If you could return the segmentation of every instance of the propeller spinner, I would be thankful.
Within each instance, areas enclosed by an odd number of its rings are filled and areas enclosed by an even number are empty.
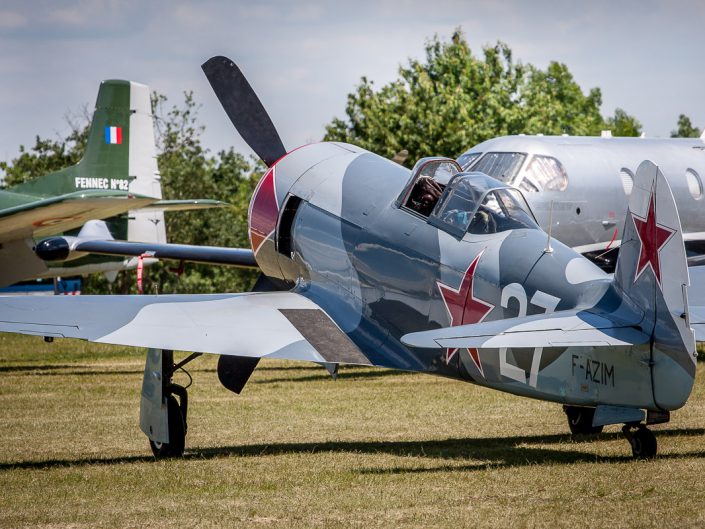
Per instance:
[[[225,56],[214,56],[201,66],[207,78],[224,109],[233,124],[242,137],[269,168],[276,162],[287,153],[272,121],[256,94],[236,64]]]

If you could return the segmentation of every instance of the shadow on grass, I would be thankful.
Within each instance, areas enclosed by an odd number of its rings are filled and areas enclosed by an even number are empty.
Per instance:
[[[374,368],[364,367],[367,371],[357,370],[353,371],[346,367],[346,369],[339,372],[337,379],[345,381],[353,381],[357,379],[370,379],[393,376],[400,376],[419,375],[422,373],[381,368]],[[293,382],[300,382],[330,380],[332,378],[324,368],[318,368],[318,374],[265,379],[259,380],[255,379],[248,382],[254,384],[267,384]]]
[[[9,373],[22,376],[56,377],[67,376],[93,376],[116,375],[143,375],[144,368],[120,369],[100,369],[100,364],[92,365],[79,365],[75,364],[67,365],[54,364],[50,365],[33,365],[28,365],[6,366],[0,368],[0,373]],[[215,372],[215,369],[207,368],[187,370],[192,373],[197,372]]]
[[[10,366],[0,366],[0,374],[5,373],[19,375],[47,377],[48,376],[93,376],[116,375],[143,375],[143,368],[117,369],[101,369],[99,364],[22,364]],[[249,380],[249,384],[268,384],[292,382],[303,382],[325,380],[332,379],[324,367],[317,366],[307,367],[281,366],[283,367],[258,367],[257,371],[265,371],[272,373],[281,371],[286,373],[290,372],[291,376]],[[338,379],[345,380],[365,379],[392,376],[418,375],[418,373],[380,368],[371,368],[367,366],[347,366],[338,373]],[[215,368],[207,367],[197,368],[190,365],[186,370],[191,373],[216,372]],[[310,375],[305,373],[315,373]]]
[[[526,445],[577,444],[569,434],[548,435],[503,437],[497,438],[458,438],[418,441],[337,441],[294,443],[253,444],[234,446],[189,449],[181,460],[204,460],[231,457],[255,457],[297,454],[342,453],[367,454],[387,454],[404,457],[419,457],[444,461],[443,465],[430,467],[406,466],[375,468],[361,468],[357,471],[362,474],[391,474],[470,471],[496,468],[542,464],[593,462],[611,463],[631,461],[628,446],[625,440],[625,455],[604,457],[572,449],[560,449]],[[126,456],[114,458],[59,459],[40,461],[21,461],[0,463],[0,471],[18,469],[44,469],[92,465],[110,465],[156,461],[152,456]],[[687,437],[705,435],[705,428],[682,428],[666,430],[655,430],[656,437]],[[705,451],[661,455],[659,459],[705,458]],[[613,440],[622,438],[621,433],[612,432],[592,437],[585,437],[583,441]],[[478,460],[467,464],[451,464],[469,460]]]

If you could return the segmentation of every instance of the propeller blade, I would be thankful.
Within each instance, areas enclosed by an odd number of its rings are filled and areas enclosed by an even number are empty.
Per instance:
[[[226,113],[241,136],[259,157],[269,166],[273,165],[276,161],[286,154],[286,150],[268,114],[252,88],[236,64],[226,57],[216,56],[203,63],[201,67]]]

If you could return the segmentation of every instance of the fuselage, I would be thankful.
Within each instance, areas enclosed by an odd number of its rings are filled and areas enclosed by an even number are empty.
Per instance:
[[[593,404],[599,401],[654,407],[649,371],[649,347],[635,347],[626,356],[604,348],[562,348],[502,350],[465,350],[415,349],[404,346],[399,339],[408,333],[457,325],[579,308],[590,309],[599,303],[609,303],[611,279],[572,249],[554,240],[547,253],[547,234],[538,228],[509,229],[483,234],[454,234],[398,203],[410,179],[410,171],[386,159],[350,145],[323,143],[299,148],[275,164],[263,178],[252,199],[250,210],[250,234],[257,261],[265,275],[284,281],[322,307],[375,365],[433,373],[466,380],[517,394],[563,402]],[[502,184],[482,175],[474,177],[483,194]]]
[[[705,241],[705,216],[702,211],[704,190],[702,180],[705,176],[705,143],[702,139],[547,136],[518,135],[494,138],[474,146],[458,159],[463,167],[472,170],[477,169],[520,188],[524,193],[543,229],[547,230],[551,208],[553,219],[551,232],[558,240],[582,253],[604,250],[608,245],[618,245],[621,238],[624,219],[636,169],[643,160],[651,160],[661,169],[668,181],[679,209],[686,245],[690,241]]]

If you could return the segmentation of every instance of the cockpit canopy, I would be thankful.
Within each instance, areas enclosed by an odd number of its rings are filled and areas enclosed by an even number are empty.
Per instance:
[[[459,164],[454,160],[441,157],[426,157],[419,160],[412,170],[409,180],[397,202],[398,206],[423,217],[428,217],[438,201],[446,186],[455,175],[461,171]]]
[[[481,172],[470,172],[462,173],[459,164],[450,158],[430,157],[419,160],[412,171],[409,181],[397,202],[398,207],[420,217],[427,219],[430,224],[461,239],[467,233],[478,235],[491,234],[514,229],[539,229],[538,225],[530,209],[520,191]]]
[[[539,227],[528,205],[520,192],[482,173],[459,173],[450,181],[429,217],[429,223],[461,239],[467,233],[478,235],[490,234],[517,229],[538,229]]]

